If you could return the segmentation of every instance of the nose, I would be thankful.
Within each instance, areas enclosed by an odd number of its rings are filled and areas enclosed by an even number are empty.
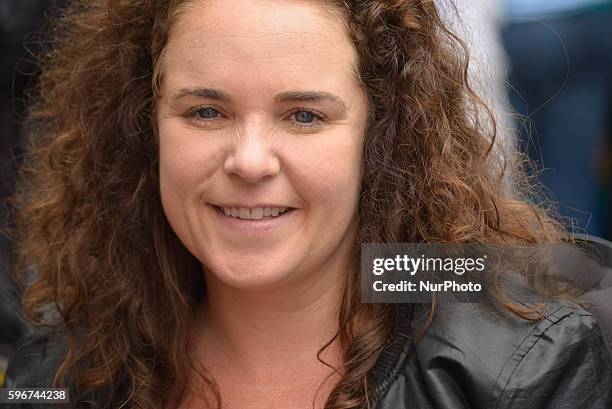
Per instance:
[[[273,149],[269,139],[260,129],[252,128],[243,131],[241,135],[236,139],[234,149],[225,160],[224,165],[225,172],[236,175],[248,183],[255,183],[268,176],[273,176],[279,173],[280,167],[279,161]]]

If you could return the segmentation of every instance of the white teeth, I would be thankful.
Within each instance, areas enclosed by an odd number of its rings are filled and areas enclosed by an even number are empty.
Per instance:
[[[227,208],[222,208],[225,215],[239,218],[244,219],[259,220],[265,217],[275,217],[286,212],[290,208],[256,208],[252,209],[244,208]]]
[[[252,209],[250,213],[251,217],[251,219],[262,219],[264,210],[263,208],[254,208],[256,209]]]

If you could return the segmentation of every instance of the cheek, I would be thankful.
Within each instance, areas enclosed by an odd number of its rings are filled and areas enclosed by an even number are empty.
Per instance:
[[[180,153],[180,149],[173,149],[169,147],[166,149],[161,148],[162,144],[160,144],[160,188],[162,196],[170,194],[172,195],[183,194],[187,192],[196,180],[197,170],[197,163]]]
[[[201,205],[199,196],[203,186],[207,183],[218,165],[216,158],[220,157],[215,146],[201,136],[179,124],[173,124],[171,120],[160,121],[159,128],[159,154],[160,192],[163,209],[167,219],[175,233],[190,252],[199,258],[199,249],[192,229],[194,217],[198,214]]]
[[[205,139],[199,134],[178,124],[173,125],[170,120],[159,126],[159,155],[160,193],[163,209],[167,219],[175,233],[190,252],[198,257],[200,251],[197,245],[196,233],[193,229],[195,220],[202,207],[200,195],[206,185],[211,183],[212,176],[218,167],[219,149],[209,140]]]
[[[329,134],[323,142],[307,149],[302,146],[299,162],[300,171],[304,178],[304,198],[313,206],[323,205],[327,207],[326,211],[336,214],[350,214],[357,202],[360,184],[360,173],[362,156],[361,149],[361,143],[355,138],[340,134],[339,135]]]
[[[162,195],[183,196],[207,179],[208,175],[212,174],[218,165],[217,160],[216,148],[201,136],[181,126],[175,126],[171,124],[160,125],[159,159],[160,173],[160,189]]]

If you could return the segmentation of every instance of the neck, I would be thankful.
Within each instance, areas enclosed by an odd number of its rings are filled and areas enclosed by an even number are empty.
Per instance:
[[[237,363],[249,372],[264,373],[293,365],[299,368],[308,362],[315,364],[317,352],[337,333],[340,302],[345,284],[344,273],[322,279],[315,283],[307,283],[289,288],[255,292],[243,291],[219,285],[208,285],[211,280],[207,281],[208,294],[201,310],[201,333],[204,340],[200,343],[205,349],[233,357],[232,361]],[[325,352],[331,352],[336,349],[331,345]]]

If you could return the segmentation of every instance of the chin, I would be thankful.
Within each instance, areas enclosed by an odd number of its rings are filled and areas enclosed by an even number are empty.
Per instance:
[[[273,260],[261,255],[256,255],[256,257],[235,257],[225,262],[215,263],[210,268],[206,268],[207,275],[213,275],[215,280],[224,285],[235,288],[245,290],[262,290],[271,289],[284,283],[291,280],[293,275],[291,267],[285,263],[286,259]]]

